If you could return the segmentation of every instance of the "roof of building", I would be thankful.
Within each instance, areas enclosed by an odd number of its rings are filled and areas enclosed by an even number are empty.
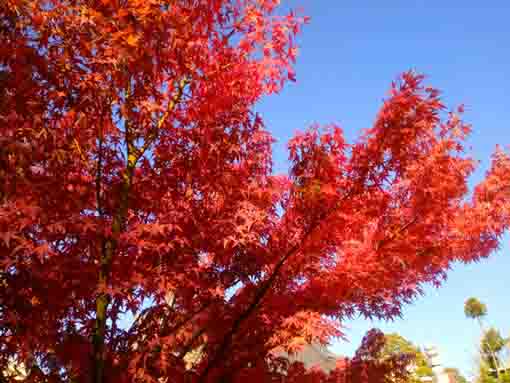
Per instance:
[[[327,373],[328,373],[336,368],[337,362],[341,357],[331,352],[324,346],[317,344],[304,344],[300,350],[294,353],[278,352],[275,355],[287,358],[291,363],[296,362],[301,362],[307,370],[316,367]]]

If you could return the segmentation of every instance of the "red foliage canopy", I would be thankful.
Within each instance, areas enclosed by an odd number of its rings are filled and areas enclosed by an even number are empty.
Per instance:
[[[390,318],[400,314],[401,305],[414,299],[425,282],[439,284],[453,261],[469,262],[487,256],[497,246],[510,221],[510,157],[498,149],[489,173],[468,203],[466,181],[475,163],[464,155],[463,142],[470,129],[455,113],[446,113],[436,90],[423,87],[423,77],[407,72],[393,86],[373,125],[355,144],[346,143],[339,127],[311,128],[289,142],[291,168],[289,176],[275,176],[271,170],[271,144],[273,139],[251,107],[263,96],[279,90],[286,80],[295,78],[291,67],[297,53],[293,40],[306,18],[276,13],[277,0],[5,0],[0,7],[0,370],[12,362],[25,363],[33,381],[115,382],[162,381],[235,381],[276,371],[270,356],[274,347],[294,348],[296,337],[323,343],[340,334],[342,319],[359,313],[369,317]]]

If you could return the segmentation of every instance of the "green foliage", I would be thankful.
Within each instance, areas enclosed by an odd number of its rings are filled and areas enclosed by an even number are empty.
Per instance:
[[[491,350],[496,353],[500,352],[508,341],[508,339],[503,338],[498,330],[492,327],[485,332],[481,342],[482,350],[487,353]]]
[[[510,371],[501,370],[504,364],[501,362],[504,349],[509,344],[510,338],[503,338],[499,330],[492,327],[485,331],[482,325],[481,319],[487,315],[487,306],[474,297],[467,299],[464,305],[464,310],[466,317],[479,320],[482,331],[482,337],[480,343],[480,360],[479,375],[477,379],[477,383],[510,383]]]
[[[487,332],[485,332],[480,344],[480,364],[479,375],[476,383],[510,383],[510,370],[505,371],[501,368],[506,364],[501,362],[503,353],[508,344],[509,339],[503,338],[498,330],[494,328],[490,328]],[[499,377],[496,373],[496,368],[499,368]]]
[[[466,317],[474,319],[479,319],[487,315],[487,308],[485,304],[481,302],[476,298],[474,297],[470,297],[465,303],[464,308],[464,312],[466,316]]]
[[[500,373],[498,378],[495,374],[487,364],[482,362],[480,369],[479,376],[476,382],[479,383],[510,383],[510,372]]]
[[[475,381],[477,383],[497,383],[497,381],[496,377],[492,376],[491,375],[489,369],[489,368],[483,360],[481,360],[479,369],[478,376]]]
[[[385,339],[386,343],[381,353],[383,357],[386,357],[392,355],[406,353],[416,354],[419,351],[417,347],[409,341],[400,335],[396,333],[392,333],[390,334],[385,334]]]
[[[401,355],[405,354],[413,356],[415,368],[414,372],[412,382],[420,382],[419,378],[433,375],[433,372],[430,366],[428,365],[426,357],[419,347],[418,347],[397,333],[385,334],[385,345],[379,356],[383,359],[386,359],[396,355]]]

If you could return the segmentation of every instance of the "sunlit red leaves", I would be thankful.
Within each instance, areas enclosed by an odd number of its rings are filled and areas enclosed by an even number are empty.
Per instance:
[[[36,353],[41,370],[33,375],[35,381],[43,381],[43,373],[57,380],[62,370],[80,381],[88,379],[90,349],[98,294],[110,296],[104,357],[110,382],[157,381],[161,378],[207,382],[217,379],[272,379],[271,352],[275,347],[293,349],[296,339],[324,343],[341,333],[341,321],[356,314],[386,318],[398,316],[402,305],[417,297],[424,282],[440,283],[452,261],[474,261],[495,249],[509,224],[510,159],[504,151],[497,151],[486,179],[476,189],[472,202],[466,202],[467,183],[475,163],[463,153],[463,143],[470,130],[456,113],[447,114],[436,90],[423,85],[424,78],[409,71],[394,84],[373,125],[355,144],[347,144],[339,127],[312,127],[289,142],[291,167],[290,176],[274,176],[271,167],[271,136],[252,108],[263,95],[280,90],[285,80],[294,78],[295,36],[305,18],[275,15],[276,1],[223,1],[183,2],[135,1],[68,2],[56,1],[10,2],[11,8],[0,15],[6,29],[0,48],[1,69],[0,230],[2,364],[10,357]],[[355,360],[346,362],[330,377],[295,367],[287,376],[298,381],[376,381],[403,365],[379,366],[370,357],[378,348],[377,334],[372,334]],[[98,282],[99,267],[108,274],[107,282]],[[111,259],[105,259],[105,248],[114,248]],[[188,356],[198,352],[200,357],[190,364]]]

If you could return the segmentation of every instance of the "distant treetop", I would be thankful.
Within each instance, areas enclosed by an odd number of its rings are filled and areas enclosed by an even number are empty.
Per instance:
[[[466,317],[476,319],[483,317],[487,315],[487,308],[485,304],[481,302],[476,298],[472,297],[467,300],[466,301],[464,307],[464,312],[466,316]]]

